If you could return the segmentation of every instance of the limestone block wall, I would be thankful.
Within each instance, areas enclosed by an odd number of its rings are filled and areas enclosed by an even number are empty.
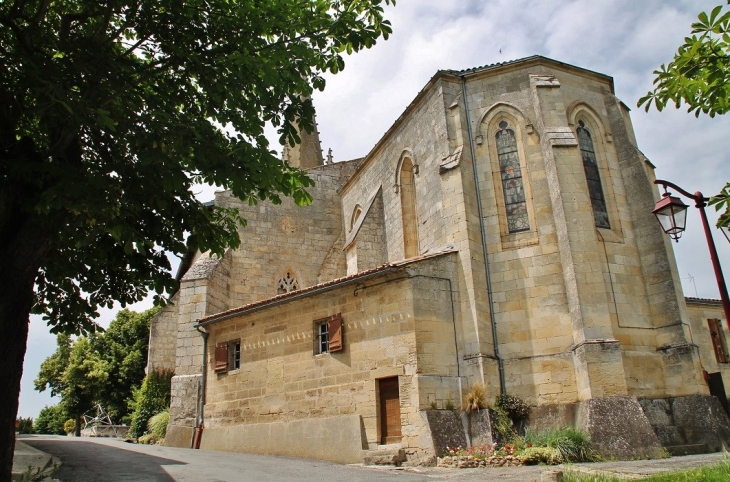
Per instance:
[[[165,370],[174,371],[176,360],[177,338],[177,330],[178,326],[177,322],[178,312],[179,294],[175,294],[171,299],[169,304],[162,309],[151,321],[148,355],[148,360],[146,373]]]
[[[313,197],[312,205],[299,207],[290,199],[286,198],[278,205],[268,202],[262,202],[252,207],[233,197],[229,192],[216,193],[216,205],[239,208],[248,225],[240,230],[241,246],[232,253],[228,306],[234,307],[278,295],[277,282],[289,272],[302,288],[345,275],[345,256],[342,250],[342,216],[337,190],[357,166],[358,161],[348,161],[309,169],[307,173],[317,184],[308,190]]]
[[[411,455],[419,455],[425,424],[419,410],[428,407],[428,394],[422,397],[419,391],[420,376],[454,378],[453,324],[447,282],[440,279],[420,277],[414,263],[407,268],[385,273],[381,276],[273,306],[208,325],[209,345],[206,427],[215,433],[217,428],[256,424],[271,424],[301,420],[357,414],[361,417],[367,445],[379,444],[377,379],[399,376],[403,444]],[[342,314],[344,350],[331,354],[316,354],[314,348],[315,322],[336,313]],[[213,372],[214,344],[235,339],[241,340],[241,369],[218,375]],[[433,399],[458,399],[459,394],[451,390],[459,384],[452,383],[425,383]],[[448,345],[435,343],[440,335],[450,340]]]
[[[637,229],[653,206],[650,173],[634,144],[626,112],[620,112],[608,77],[540,62],[472,76],[467,79],[467,106],[474,130],[480,196],[485,225],[498,338],[507,369],[508,392],[519,393],[533,403],[562,403],[594,397],[616,395],[654,396],[658,393],[677,395],[697,393],[697,362],[681,348],[670,354],[656,348],[687,343],[676,301],[660,314],[659,300],[677,298],[671,265],[651,266],[651,253],[665,260],[670,258],[661,236],[652,228],[644,232]],[[496,138],[501,122],[514,132],[523,180],[529,227],[521,232],[509,232]],[[596,228],[576,133],[580,121],[591,131],[611,228]],[[574,375],[554,380],[554,365],[568,366],[574,363]],[[594,356],[585,351],[594,340],[611,349]],[[656,282],[672,289],[662,295],[656,293]],[[525,375],[527,365],[537,370]]]
[[[353,241],[346,249],[346,254],[348,258],[348,275],[374,268],[387,262],[385,226],[382,191],[378,191],[367,212],[361,213],[364,218],[352,229],[358,229]]]
[[[415,194],[416,227],[419,253],[424,253],[452,243],[459,251],[459,261],[456,291],[466,294],[460,299],[461,320],[457,325],[457,340],[469,359],[460,361],[462,375],[473,381],[486,381],[499,392],[495,368],[484,369],[493,360],[491,331],[483,261],[481,254],[479,232],[467,221],[475,216],[476,206],[473,193],[465,192],[465,186],[473,185],[463,111],[452,106],[459,101],[460,84],[437,78],[421,92],[401,118],[368,155],[356,173],[341,190],[343,211],[346,216],[372,196],[378,189],[382,189],[385,231],[388,261],[397,261],[405,257],[403,204],[401,184],[402,166],[409,162],[413,165]],[[348,260],[360,255],[348,248]],[[451,163],[451,168],[444,170],[442,165],[446,162]]]
[[[698,346],[702,369],[710,373],[721,372],[726,391],[730,396],[730,363],[718,363],[715,354],[707,320],[712,319],[720,319],[721,337],[726,350],[730,350],[730,336],[722,307],[719,300],[712,300],[692,298],[688,298],[686,303],[692,335],[692,342]]]

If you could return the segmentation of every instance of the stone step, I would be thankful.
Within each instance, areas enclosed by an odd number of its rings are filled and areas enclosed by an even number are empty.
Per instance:
[[[391,449],[378,449],[365,451],[363,459],[365,465],[386,465],[399,466],[402,462],[406,461],[405,450],[398,448],[393,448]]]
[[[705,454],[710,452],[707,444],[693,444],[679,445],[665,446],[664,448],[673,456],[692,455],[701,454]]]

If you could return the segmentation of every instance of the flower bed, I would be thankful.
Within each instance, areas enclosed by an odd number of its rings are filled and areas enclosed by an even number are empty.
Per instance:
[[[472,468],[487,467],[520,466],[525,464],[520,456],[508,455],[503,456],[497,455],[493,455],[488,457],[462,456],[446,456],[438,459],[437,466],[449,468]]]

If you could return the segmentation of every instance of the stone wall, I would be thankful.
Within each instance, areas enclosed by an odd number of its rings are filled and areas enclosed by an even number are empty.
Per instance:
[[[730,336],[721,303],[717,300],[693,298],[687,298],[686,304],[692,335],[692,343],[698,347],[702,368],[709,373],[721,373],[727,396],[730,396],[730,363],[718,363],[714,350],[707,320],[712,319],[720,319],[721,337],[726,350],[730,350]]]
[[[451,298],[447,276],[454,263],[443,257],[423,261],[360,283],[353,282],[323,293],[276,305],[209,325],[208,377],[204,440],[220,428],[254,424],[274,424],[356,414],[361,417],[365,440],[369,446],[379,445],[377,379],[398,376],[399,381],[403,445],[410,457],[424,457],[422,436],[428,435],[426,420],[418,410],[428,407],[428,397],[458,399],[457,383],[437,385],[420,381],[432,377],[455,378],[455,355]],[[344,350],[330,354],[316,354],[314,348],[314,323],[335,313],[342,314]],[[235,339],[241,340],[241,369],[215,375],[213,368],[215,343]],[[431,277],[430,271],[442,272],[443,277]],[[206,441],[207,446],[219,446],[218,442]],[[431,264],[437,265],[431,270],[421,268]]]
[[[357,166],[357,160],[311,168],[307,172],[317,185],[308,189],[313,198],[312,204],[308,206],[297,206],[292,199],[284,198],[280,204],[263,202],[250,206],[233,197],[229,192],[216,193],[216,205],[238,208],[248,224],[240,230],[241,246],[232,253],[231,271],[228,281],[228,304],[232,308],[278,295],[277,282],[289,272],[296,278],[299,288],[303,288],[346,275],[345,256],[342,250],[342,213],[337,191]]]
[[[146,369],[146,373],[150,373],[154,371],[174,371],[175,367],[178,329],[178,325],[177,321],[179,308],[179,296],[177,293],[170,301],[152,320],[150,326],[150,333],[148,355],[148,361]]]

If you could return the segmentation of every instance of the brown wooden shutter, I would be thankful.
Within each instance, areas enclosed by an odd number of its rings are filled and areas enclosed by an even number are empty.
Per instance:
[[[708,319],[708,325],[717,362],[720,363],[728,363],[728,356],[721,327],[720,320],[718,319]]]
[[[228,371],[228,342],[222,342],[216,344],[215,351],[215,373],[224,373]]]
[[[343,349],[342,328],[341,313],[330,316],[327,322],[329,341],[329,353],[340,351]]]

